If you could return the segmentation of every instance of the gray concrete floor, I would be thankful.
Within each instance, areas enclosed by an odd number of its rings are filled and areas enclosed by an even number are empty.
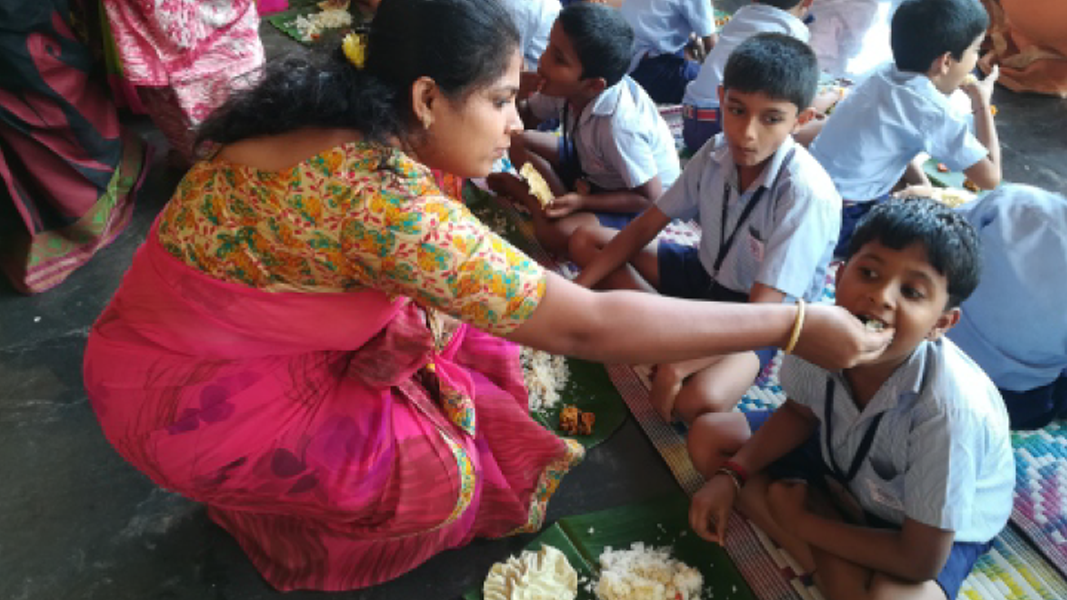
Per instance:
[[[119,458],[104,439],[85,398],[80,369],[88,329],[116,289],[136,249],[182,174],[156,161],[139,196],[134,222],[122,236],[58,288],[36,297],[22,297],[0,280],[0,552],[0,600],[255,600],[280,597],[257,574],[233,540],[208,520],[201,506],[161,490]],[[630,418],[608,442],[591,452],[585,462],[566,478],[550,508],[549,519],[627,504],[677,490],[676,484],[649,442]],[[997,90],[994,100],[1000,109],[997,122],[1002,140],[1006,180],[1029,183],[1067,194],[1067,101]],[[334,598],[396,600],[448,600],[480,581],[492,563],[523,547],[531,535],[495,541],[478,541],[463,549],[443,553],[406,576],[369,590],[332,594]],[[263,33],[271,55],[291,50],[295,46],[266,26]],[[130,121],[154,143],[165,145],[160,135],[142,120]],[[323,598],[324,594],[296,592],[286,598]]]

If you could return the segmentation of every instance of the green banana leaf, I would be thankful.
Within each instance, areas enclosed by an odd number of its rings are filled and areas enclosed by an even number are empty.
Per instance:
[[[518,215],[515,211],[505,209],[501,203],[510,201],[498,198],[492,193],[482,190],[469,182],[463,189],[463,199],[465,204],[476,217],[515,247],[529,255],[538,255],[540,248],[534,238],[532,226],[529,221]]]
[[[344,35],[354,30],[359,31],[364,28],[363,20],[358,10],[350,6],[349,11],[353,17],[352,25],[346,28],[329,29],[324,31],[318,39],[309,42],[303,40],[295,25],[295,21],[298,16],[305,16],[322,10],[318,7],[319,0],[289,0],[289,9],[285,11],[268,16],[266,20],[277,29],[299,42],[308,45],[326,41],[339,44]]]
[[[603,365],[569,357],[567,361],[570,374],[569,382],[560,395],[562,400],[551,410],[530,412],[533,418],[562,437],[574,439],[588,449],[602,443],[625,421],[629,412],[610,379]],[[469,183],[463,189],[464,202],[474,215],[520,250],[530,255],[538,245],[532,238],[532,230],[522,228],[517,222],[516,215],[499,204],[505,202]],[[596,417],[593,433],[587,436],[569,436],[559,428],[559,414],[563,407],[568,404],[577,406],[580,410],[594,413]]]
[[[600,444],[613,434],[628,416],[629,412],[625,404],[612,383],[603,365],[574,358],[568,357],[567,362],[570,373],[568,383],[560,394],[561,398],[554,408],[543,411],[531,411],[531,416],[561,437],[574,439],[588,449]],[[559,429],[559,415],[563,406],[568,404],[573,405],[585,412],[593,412],[596,416],[593,433],[589,435],[571,436]]]
[[[646,546],[672,546],[671,555],[700,571],[705,579],[701,598],[719,600],[755,600],[755,596],[727,554],[720,546],[704,541],[689,529],[688,520],[689,499],[683,494],[679,493],[649,502],[564,518],[547,529],[530,543],[526,549],[536,551],[544,544],[554,546],[566,556],[579,575],[578,600],[595,600],[595,594],[582,583],[596,581],[599,555],[608,547],[615,549],[628,549],[633,542],[644,542]],[[483,600],[480,584],[477,589],[470,590],[462,596],[464,600]]]

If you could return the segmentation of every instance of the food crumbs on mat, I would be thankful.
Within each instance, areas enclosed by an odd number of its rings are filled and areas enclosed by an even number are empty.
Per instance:
[[[507,561],[495,563],[487,576],[483,585],[483,597],[487,600],[572,600],[577,596],[578,575],[563,553],[550,545],[543,545],[539,552],[524,551],[517,557],[509,557]]]
[[[570,374],[565,357],[551,354],[523,346],[520,356],[529,397],[529,407],[532,412],[541,412],[552,408],[558,403],[561,393],[569,379]]]
[[[591,535],[595,533],[595,529],[594,527],[590,527],[587,532]]]
[[[609,547],[605,548],[599,559],[601,569],[595,590],[598,600],[700,600],[703,577],[698,570],[670,556],[669,548],[646,547],[643,542],[634,542],[629,550],[613,550]]]

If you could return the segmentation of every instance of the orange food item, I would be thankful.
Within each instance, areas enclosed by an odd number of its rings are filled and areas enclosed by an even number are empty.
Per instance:
[[[593,431],[596,418],[594,413],[590,412],[583,412],[573,405],[563,406],[560,415],[560,420],[559,425],[560,429],[570,435],[591,435]]]
[[[943,163],[937,163],[936,168],[938,172],[945,173],[949,172],[949,168]]]
[[[965,179],[963,183],[963,187],[968,190],[977,193],[982,189],[978,185],[969,179]]]

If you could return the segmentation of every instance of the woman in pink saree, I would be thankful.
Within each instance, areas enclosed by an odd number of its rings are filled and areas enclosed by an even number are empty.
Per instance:
[[[485,176],[521,125],[514,103],[521,63],[518,33],[496,0],[383,0],[363,57],[338,55],[322,65],[296,60],[270,67],[256,88],[238,94],[205,123],[202,136],[222,145],[218,154],[193,166],[160,216],[111,303],[91,330],[84,365],[86,388],[105,435],[122,456],[158,484],[206,504],[211,518],[235,537],[268,582],[279,589],[344,590],[369,586],[401,575],[436,554],[474,539],[535,530],[543,523],[546,503],[582,450],[531,420],[515,342],[595,360],[654,362],[787,343],[800,311],[794,307],[697,303],[626,292],[594,293],[550,273],[499,238],[434,184],[431,167],[466,177]],[[866,332],[858,320],[833,307],[809,307],[796,352],[821,364],[843,366],[878,353],[890,337]]]

